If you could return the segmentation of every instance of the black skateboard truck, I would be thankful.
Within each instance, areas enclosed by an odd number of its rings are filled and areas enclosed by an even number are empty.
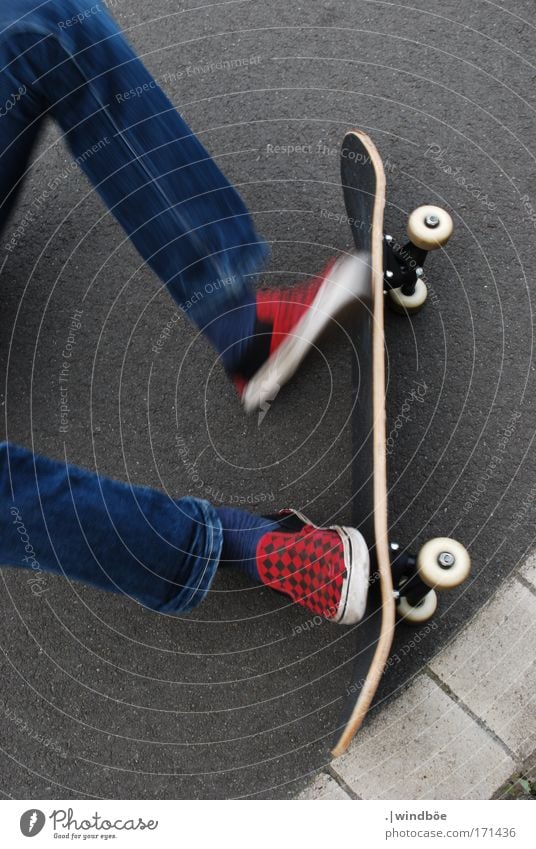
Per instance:
[[[398,615],[408,622],[415,623],[425,622],[434,615],[438,603],[436,590],[450,590],[465,581],[470,571],[470,557],[464,546],[450,538],[441,537],[431,539],[423,545],[416,556],[404,550],[395,542],[390,543],[391,568],[393,579],[394,592]]]
[[[385,235],[383,241],[384,287],[389,296],[390,304],[395,311],[402,313],[417,313],[424,305],[428,296],[428,290],[424,277],[424,263],[429,252],[445,246],[453,231],[453,222],[449,213],[437,206],[427,205],[416,208],[408,218],[407,229],[409,240],[402,245],[389,235]]]

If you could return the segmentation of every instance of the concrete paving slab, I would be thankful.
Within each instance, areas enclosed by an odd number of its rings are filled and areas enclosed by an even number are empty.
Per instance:
[[[430,667],[475,714],[483,719],[496,734],[520,757],[528,756],[536,746],[536,667],[535,662],[536,654],[534,634],[536,618],[536,597],[519,581],[513,580],[502,588],[450,645],[431,661]]]
[[[489,799],[497,787],[511,774],[514,763],[497,742],[466,713],[428,676],[422,675],[378,717],[363,729],[346,755],[333,763],[334,769],[357,795],[364,799]]]

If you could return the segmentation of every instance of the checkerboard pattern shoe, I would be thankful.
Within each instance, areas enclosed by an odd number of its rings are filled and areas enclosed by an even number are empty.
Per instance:
[[[315,614],[337,623],[350,625],[359,622],[365,611],[369,579],[369,553],[363,536],[354,528],[341,526],[317,527],[298,511],[283,511],[280,531],[267,532],[258,542],[256,554],[257,568],[262,582],[273,589],[283,593]]]
[[[344,308],[353,303],[369,301],[370,295],[370,266],[368,254],[356,254],[352,253],[331,261],[319,275],[312,278],[305,283],[289,289],[260,290],[256,297],[256,322],[252,344],[243,361],[231,376],[241,396],[246,411],[250,412],[263,406],[274,399],[283,385],[289,380],[325,328]]]

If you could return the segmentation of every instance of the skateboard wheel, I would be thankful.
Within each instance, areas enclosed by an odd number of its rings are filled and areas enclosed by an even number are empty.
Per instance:
[[[453,232],[453,222],[449,213],[439,207],[431,205],[425,205],[417,208],[410,214],[407,224],[407,231],[410,241],[417,247],[423,250],[430,251],[438,248],[446,244]]]
[[[404,314],[407,313],[412,314],[418,312],[424,305],[428,296],[428,291],[426,285],[422,279],[418,278],[416,282],[415,290],[412,295],[407,295],[403,293],[402,288],[397,288],[389,290],[390,305],[396,312]]]
[[[465,581],[469,574],[471,566],[470,555],[463,545],[453,539],[447,538],[434,538],[425,543],[420,550],[417,557],[417,570],[420,578],[427,586],[443,589],[453,588]]]
[[[400,597],[397,607],[398,615],[406,621],[413,623],[421,623],[431,619],[437,608],[438,601],[436,593],[432,588],[417,605],[411,605],[405,596]]]

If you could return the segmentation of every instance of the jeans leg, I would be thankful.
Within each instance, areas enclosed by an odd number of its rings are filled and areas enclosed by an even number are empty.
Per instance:
[[[75,158],[146,261],[166,285],[175,300],[199,326],[233,305],[244,301],[248,276],[260,270],[269,250],[257,233],[241,198],[140,61],[102,4],[95,4],[98,12],[87,14],[88,6],[79,0],[51,0],[18,20],[11,11],[12,25],[2,31],[1,24],[7,10],[0,13],[0,56],[46,111],[58,121]],[[5,0],[8,9],[30,9],[27,0]]]
[[[209,589],[219,562],[222,545],[222,527],[216,511],[208,502],[192,498],[174,500],[159,491],[114,481],[68,464],[44,458],[16,445],[1,443],[0,448],[0,562],[25,568],[29,572],[28,583],[31,591],[38,595],[46,589],[46,573],[51,572],[129,597],[152,610],[170,613],[188,612],[201,603]]]

